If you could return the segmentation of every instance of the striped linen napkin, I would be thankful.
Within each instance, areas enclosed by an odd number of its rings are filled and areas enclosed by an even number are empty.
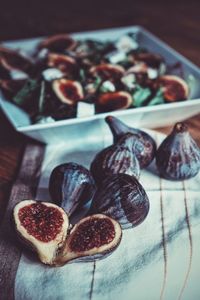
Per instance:
[[[1,229],[4,238],[0,240],[0,256],[3,263],[0,270],[0,286],[4,294],[0,294],[0,299],[33,300],[45,299],[52,300],[58,299],[83,300],[119,300],[123,299],[130,300],[151,300],[162,299],[171,300],[175,299],[194,300],[200,300],[200,286],[199,282],[200,274],[200,174],[190,180],[179,182],[171,182],[158,177],[154,163],[146,170],[142,171],[140,181],[148,194],[150,202],[150,211],[145,221],[135,228],[124,230],[121,244],[114,253],[104,259],[91,262],[72,262],[60,268],[54,268],[43,265],[18,247],[15,242],[13,234],[6,219],[11,211],[8,211]],[[43,200],[50,200],[48,192],[48,182],[51,171],[56,165],[65,162],[74,161],[88,167],[95,154],[101,149],[111,143],[111,136],[106,136],[103,141],[89,140],[84,143],[80,140],[76,145],[69,145],[47,146],[45,150],[40,146],[29,146],[26,151],[18,180],[13,188],[10,200],[10,208],[17,200],[33,197],[36,191],[36,199]],[[159,145],[163,137],[160,133],[151,132]],[[38,183],[40,164],[41,166],[41,176]]]

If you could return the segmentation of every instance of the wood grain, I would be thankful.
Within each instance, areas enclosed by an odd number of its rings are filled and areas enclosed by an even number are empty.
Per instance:
[[[188,1],[174,1],[170,0],[166,1],[125,0],[122,2],[102,0],[97,2],[92,0],[78,1],[77,0],[71,1],[30,1],[28,5],[26,1],[10,1],[8,0],[1,4],[0,15],[0,40],[27,38],[64,32],[91,30],[109,27],[114,27],[137,24],[144,26],[184,55],[200,66],[200,24],[199,20],[200,2],[192,0]],[[0,219],[1,221],[8,202],[10,189],[17,173],[24,147],[30,140],[15,132],[1,112],[0,114]],[[200,145],[200,115],[187,121],[191,132]],[[167,127],[158,129],[161,131],[167,133],[172,129]]]

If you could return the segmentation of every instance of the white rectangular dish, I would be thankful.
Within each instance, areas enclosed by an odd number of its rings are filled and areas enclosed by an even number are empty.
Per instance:
[[[103,113],[88,117],[77,118],[58,121],[52,123],[40,124],[31,124],[29,116],[19,108],[9,102],[0,93],[0,104],[2,109],[17,131],[45,143],[55,143],[66,141],[69,137],[71,141],[77,139],[81,131],[81,136],[86,138],[89,136],[94,138],[98,138],[98,131],[99,125],[106,133],[107,127],[104,121],[106,115],[111,114],[118,117],[130,125],[138,127],[156,128],[154,127],[169,125],[175,122],[183,120],[200,113],[200,69],[184,57],[143,28],[139,26],[126,27],[71,34],[74,38],[79,39],[92,38],[102,40],[115,40],[124,34],[131,32],[136,34],[139,45],[149,50],[162,55],[165,59],[167,64],[171,65],[179,62],[181,63],[186,80],[192,82],[189,100],[185,101],[168,104],[162,104],[154,106],[135,108],[121,111],[117,111],[110,113]],[[7,42],[3,44],[11,48],[15,48],[30,52],[42,38]]]

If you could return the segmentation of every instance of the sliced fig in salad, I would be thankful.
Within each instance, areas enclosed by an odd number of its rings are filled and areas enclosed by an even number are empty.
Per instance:
[[[55,93],[58,98],[62,102],[67,104],[72,105],[83,99],[83,89],[81,85],[78,81],[74,81],[62,78],[63,79],[58,79],[53,81],[52,86]]]
[[[63,209],[54,204],[46,202],[42,202],[31,200],[24,200],[17,204],[14,209],[13,213],[14,223],[15,229],[21,241],[29,248],[37,253],[41,261],[45,264],[53,264],[57,256],[58,252],[63,246],[65,242],[69,225],[68,217],[67,216]]]
[[[94,67],[90,68],[90,72],[92,75],[100,77],[103,80],[107,80],[111,79],[115,80],[121,78],[125,72],[125,70],[122,66],[118,65],[108,64],[99,64],[101,65],[93,66]]]
[[[38,48],[40,50],[44,48],[48,49],[53,52],[61,52],[66,50],[70,50],[74,49],[77,43],[74,39],[67,34],[59,34],[55,35],[48,37],[39,43]]]
[[[117,91],[119,92],[110,92],[101,94],[98,98],[96,103],[96,107],[98,112],[108,112],[112,111],[125,109],[130,107],[131,105],[132,107],[133,100],[131,95],[127,92],[121,91]]]
[[[187,83],[181,78],[177,76],[173,75],[167,75],[163,76],[158,79],[158,83],[162,89],[163,90],[163,94],[166,101],[167,102],[172,102],[184,100],[188,99],[189,93],[189,88]]]
[[[112,253],[116,249],[120,243],[122,235],[122,231],[120,226],[118,222],[109,217],[102,214],[98,214],[90,216],[83,219],[76,224],[71,231],[67,239],[66,243],[64,247],[58,256],[55,262],[56,265],[62,265],[72,260],[78,259],[82,258],[82,260],[88,260],[104,258],[108,254]]]
[[[48,56],[48,66],[51,67],[59,69],[64,75],[75,76],[78,74],[78,67],[76,62],[75,59],[69,56],[60,54],[52,53],[51,52]]]

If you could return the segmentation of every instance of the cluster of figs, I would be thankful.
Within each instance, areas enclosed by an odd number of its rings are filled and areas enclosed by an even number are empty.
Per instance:
[[[156,96],[158,90],[162,90],[164,101],[169,103],[188,99],[189,91],[188,84],[179,76],[173,75],[168,71],[164,58],[159,55],[140,48],[134,49],[133,44],[133,39],[127,35],[116,41],[103,42],[92,40],[76,40],[66,34],[60,34],[43,39],[37,46],[34,55],[24,55],[18,51],[4,47],[0,45],[0,88],[8,99],[19,105],[15,98],[18,93],[27,89],[28,79],[32,79],[37,80],[39,87],[29,93],[26,98],[26,103],[20,103],[20,107],[29,113],[34,123],[38,121],[39,116],[44,118],[49,116],[55,120],[77,117],[78,104],[84,102],[95,108],[93,113],[99,113],[136,107],[135,92],[138,86],[142,88],[148,88],[150,94],[146,100],[145,105]],[[16,78],[12,78],[13,72],[18,74]]]
[[[106,121],[112,132],[114,139],[113,144],[99,152],[92,161],[90,171],[77,163],[69,162],[58,166],[53,169],[49,181],[49,190],[53,203],[30,200],[21,201],[15,207],[13,212],[15,228],[20,239],[36,251],[42,263],[59,266],[71,261],[84,260],[88,261],[102,258],[113,252],[120,243],[123,229],[132,228],[143,222],[149,211],[149,199],[143,187],[139,182],[140,170],[147,167],[155,157],[158,170],[162,177],[173,180],[184,180],[195,176],[200,168],[200,149],[190,135],[184,123],[177,123],[170,134],[164,140],[156,150],[156,144],[152,137],[144,131],[129,127],[113,116],[107,116]],[[74,226],[70,225],[70,219],[87,204],[88,209],[86,216],[80,220]]]

